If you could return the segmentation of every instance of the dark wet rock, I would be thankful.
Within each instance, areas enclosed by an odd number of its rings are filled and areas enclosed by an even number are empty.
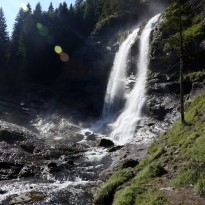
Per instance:
[[[2,195],[6,193],[6,191],[2,190],[0,190],[0,195]]]
[[[109,150],[108,152],[114,152],[119,150],[123,148],[123,146],[116,146],[110,149]]]
[[[139,163],[139,161],[137,160],[131,159],[127,159],[123,162],[122,167],[123,168],[125,168],[132,167],[132,168],[138,165]]]
[[[24,137],[22,133],[17,132],[5,129],[1,129],[3,130],[0,130],[0,141],[4,141],[9,144],[12,144],[19,141],[23,141],[24,139]]]
[[[148,93],[154,93],[152,92],[161,93],[179,93],[179,89],[180,87],[178,82],[165,82],[167,83],[162,82],[161,83],[157,83],[153,85],[150,85],[148,88]]]
[[[76,136],[77,141],[80,141],[84,139],[84,135],[83,134],[77,133]]]
[[[23,151],[33,154],[34,150],[35,150],[35,146],[31,144],[21,144],[20,146]]]
[[[61,154],[68,155],[72,153],[76,153],[83,152],[88,151],[86,150],[90,147],[89,146],[82,144],[72,143],[68,143],[70,144],[60,144],[56,145],[54,149],[49,151],[51,151],[51,154],[57,154],[55,155]]]
[[[88,136],[92,134],[91,132],[85,132],[85,136]]]
[[[92,133],[88,135],[87,136],[86,140],[93,141],[95,141],[97,137],[97,135],[93,133]]]
[[[146,124],[150,127],[156,124],[151,122],[150,123]]]
[[[31,165],[27,165],[23,167],[19,173],[19,177],[30,177],[35,175],[36,173],[36,167],[35,167]]]
[[[192,86],[192,89],[189,96],[191,100],[192,99],[195,98],[197,96],[203,93],[205,89],[205,82],[204,84],[205,80],[204,82],[194,82]]]
[[[152,106],[154,107],[150,108],[150,112],[152,113],[153,117],[154,117],[158,120],[163,121],[166,115],[170,110],[171,109],[165,109],[164,107],[160,106]]]
[[[61,171],[61,167],[59,166],[54,162],[51,162],[49,163],[44,167],[42,172],[44,175],[48,175],[50,173],[60,172]]]
[[[12,179],[17,178],[18,174],[22,168],[23,166],[24,165],[10,163],[6,162],[0,162],[0,180]]]
[[[48,168],[53,168],[57,167],[57,164],[54,162],[49,162],[47,165]]]
[[[103,182],[106,179],[116,171],[122,169],[126,167],[134,167],[143,159],[147,156],[147,145],[145,144],[138,144],[134,143],[136,144],[127,144],[125,145],[120,149],[114,152],[111,152],[110,155],[112,159],[112,164],[105,170],[100,173],[100,178]]]
[[[111,140],[105,139],[100,139],[97,143],[98,146],[105,147],[105,148],[109,147],[114,146],[114,144]]]
[[[66,163],[73,166],[74,164],[75,166],[74,161],[70,160],[71,161],[67,161]]]
[[[16,166],[16,165],[11,163],[5,162],[0,162],[0,169],[11,169],[11,168]]]

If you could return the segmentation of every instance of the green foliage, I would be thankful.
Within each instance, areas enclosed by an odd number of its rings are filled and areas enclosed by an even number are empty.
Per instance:
[[[165,169],[159,164],[155,162],[151,163],[151,164],[146,166],[143,170],[138,173],[134,179],[135,181],[139,181],[151,178],[155,178],[161,176],[166,173]]]
[[[7,27],[5,18],[4,13],[2,8],[0,6],[0,68],[5,65],[6,65],[6,63],[8,59],[8,51],[9,39],[7,31]]]
[[[135,201],[136,197],[144,192],[144,188],[142,186],[138,185],[137,185],[133,184],[135,185],[127,186],[123,189],[121,189],[117,192],[116,193],[114,198],[113,205],[131,205],[135,203]]]
[[[171,204],[169,203],[167,198],[163,192],[155,191],[157,190],[153,190],[150,192],[144,193],[144,194],[137,197],[135,205],[139,205],[137,204],[144,205],[149,205],[147,204],[152,205],[167,205]]]
[[[204,149],[205,145],[205,130],[204,126],[205,118],[205,94],[201,94],[187,106],[186,117],[188,124],[184,125],[178,120],[174,125],[169,132],[168,132],[160,137],[159,141],[153,143],[148,149],[149,157],[141,161],[135,169],[135,176],[126,180],[110,192],[112,196],[110,202],[112,202],[112,198],[114,194],[114,198],[113,205],[138,205],[136,204],[144,205],[165,205],[177,204],[179,205],[186,204],[183,199],[178,202],[173,202],[171,198],[169,198],[165,192],[158,190],[162,187],[166,187],[185,188],[191,188],[195,187],[196,192],[200,195],[205,195],[205,173],[204,169],[205,165],[205,153]],[[164,170],[164,166],[168,166],[168,169]],[[106,204],[106,200],[105,200],[100,204]],[[198,74],[193,72],[190,76]],[[111,183],[110,179],[106,184]],[[162,147],[167,147],[165,151]],[[106,199],[110,197],[106,195]],[[198,204],[194,202],[191,204]],[[110,195],[107,191],[106,194]],[[101,189],[100,193],[102,193]]]
[[[189,187],[196,183],[196,178],[195,171],[191,169],[187,169],[189,170],[185,170],[181,171],[181,172],[176,178],[175,180],[174,178],[173,185],[174,185],[178,187]]]
[[[192,9],[191,4],[187,3],[186,1],[182,1],[182,23],[183,45],[183,51],[186,58],[190,58],[193,60],[196,55],[199,51],[199,46],[200,42],[204,39],[205,33],[205,28],[202,24],[203,15],[199,13],[198,15],[195,14]],[[170,51],[174,51],[178,56],[180,52],[180,44],[179,27],[180,29],[179,20],[180,13],[179,8],[179,1],[173,0],[170,4],[168,8],[166,10],[163,15],[163,21],[160,26],[160,31],[162,34],[162,38],[158,43],[155,47],[159,45],[160,49],[166,53]],[[162,58],[161,54],[165,57],[164,53],[159,53],[160,58]]]
[[[124,169],[126,170],[121,170],[117,172],[113,175],[111,177],[103,186],[98,193],[94,200],[94,203],[97,205],[101,205],[112,202],[113,198],[113,196],[115,192],[118,187],[126,182],[132,178],[134,174],[132,170],[130,169]]]
[[[143,12],[146,7],[146,2],[138,0],[129,0],[123,1],[125,0],[105,0],[103,6],[101,15],[98,23],[102,24],[103,22],[107,22],[106,18],[107,19],[110,19],[110,16],[114,15],[120,18],[123,17],[125,21],[126,18],[136,18],[138,14]]]
[[[187,81],[192,81],[192,82],[197,80],[198,81],[202,82],[205,78],[205,71],[197,71],[199,72],[194,72],[188,73],[184,75],[184,80]]]
[[[199,179],[195,186],[195,189],[198,194],[202,196],[205,196],[205,179]]]

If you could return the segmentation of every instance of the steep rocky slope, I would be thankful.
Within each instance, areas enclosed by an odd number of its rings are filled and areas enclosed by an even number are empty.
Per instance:
[[[197,147],[203,141],[204,133],[204,103],[205,95],[198,97],[191,103],[194,98],[205,91],[205,63],[204,59],[205,53],[204,45],[205,31],[205,27],[204,23],[205,17],[205,2],[202,0],[191,0],[189,1],[183,1],[182,16],[184,43],[184,57],[185,67],[184,82],[186,105],[186,115],[187,125],[181,125],[179,120],[169,132],[165,132],[160,139],[148,148],[149,157],[142,161],[134,168],[122,169],[122,167],[108,179],[96,196],[95,200],[95,204],[112,204],[116,205],[153,204],[204,204],[203,158],[203,149]],[[179,43],[178,39],[179,35],[179,7],[178,2],[173,0],[163,14],[159,23],[152,35],[151,46],[151,58],[147,89],[148,99],[144,110],[153,122],[148,123],[152,130],[156,129],[157,124],[163,125],[167,128],[176,120],[179,107]],[[133,57],[136,53],[135,50],[138,46],[137,41],[133,48]],[[136,149],[136,158],[141,159]],[[134,58],[133,62],[137,61]]]

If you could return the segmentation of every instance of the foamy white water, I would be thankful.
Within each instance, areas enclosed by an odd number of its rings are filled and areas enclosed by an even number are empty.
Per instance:
[[[120,110],[121,106],[120,106],[124,98],[125,94],[125,90],[126,84],[125,85],[126,73],[127,62],[128,60],[131,47],[131,46],[134,42],[138,34],[139,30],[139,28],[138,28],[133,31],[121,45],[118,51],[115,56],[113,67],[112,67],[110,75],[106,93],[104,103],[102,118],[96,123],[92,126],[91,130],[96,131],[98,130],[105,124],[112,121],[118,111]]]
[[[116,54],[113,66],[111,72],[108,84],[107,89],[103,111],[103,118],[105,118],[116,113],[117,110],[118,112],[119,106],[119,105],[124,97],[125,89],[126,68],[129,54],[131,46],[136,38],[138,34],[139,30],[139,28],[138,28],[134,30],[122,44],[119,49],[119,50]]]
[[[156,25],[160,16],[160,13],[149,20],[142,32],[140,42],[139,58],[137,64],[137,80],[134,87],[132,91],[128,97],[125,107],[122,112],[117,119],[115,123],[113,123],[113,132],[111,133],[111,137],[113,141],[117,142],[119,144],[124,144],[132,140],[134,136],[136,127],[140,119],[142,119],[142,109],[146,99],[146,84],[147,72],[150,59],[150,38],[151,32]],[[120,92],[122,91],[117,91]]]

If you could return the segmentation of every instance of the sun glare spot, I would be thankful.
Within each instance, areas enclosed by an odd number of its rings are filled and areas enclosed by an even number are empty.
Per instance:
[[[22,8],[24,12],[28,12],[29,10],[28,6],[24,3],[21,3],[21,8]]]
[[[42,27],[39,31],[40,35],[45,36],[43,37],[48,36],[49,32],[47,27],[46,26],[42,26]]]
[[[56,45],[54,49],[57,54],[61,54],[63,52],[62,47],[57,45],[57,47]]]
[[[40,23],[37,23],[36,26],[38,30],[41,30],[43,27],[44,26]]]
[[[69,55],[66,53],[61,53],[60,56],[61,61],[63,62],[67,62],[69,59]]]

